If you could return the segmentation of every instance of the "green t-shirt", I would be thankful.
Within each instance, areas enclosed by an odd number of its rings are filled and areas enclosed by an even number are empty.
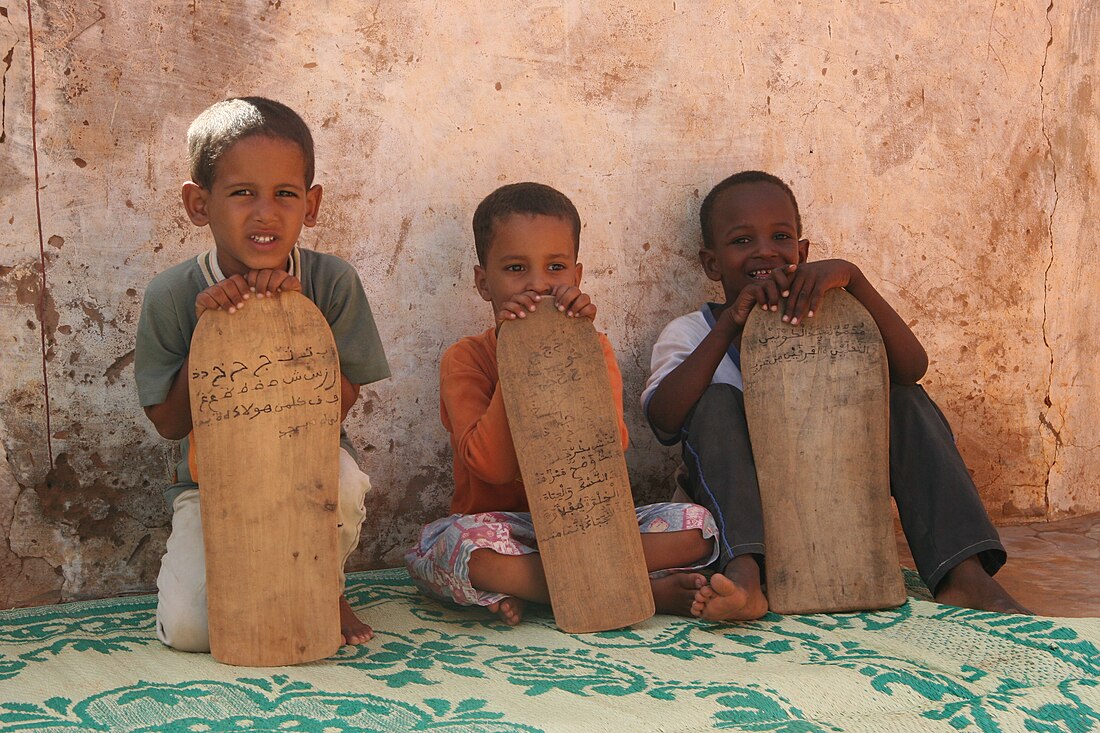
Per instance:
[[[190,350],[191,338],[197,323],[195,301],[198,294],[222,279],[213,249],[156,275],[146,289],[136,337],[135,375],[141,407],[162,403]],[[303,294],[318,306],[331,328],[338,351],[341,372],[353,384],[369,384],[390,376],[389,368],[366,296],[357,273],[349,263],[335,256],[295,247],[288,262],[288,271],[301,281]],[[181,443],[182,461],[177,465],[175,481],[166,491],[169,504],[182,489],[197,488],[188,468],[189,441],[185,438]],[[341,429],[341,445],[355,455],[345,432]]]

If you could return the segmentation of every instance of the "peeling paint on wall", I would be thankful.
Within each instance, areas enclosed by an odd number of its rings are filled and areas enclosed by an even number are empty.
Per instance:
[[[210,246],[207,232],[192,227],[179,206],[186,126],[199,111],[223,96],[262,93],[301,110],[318,141],[317,179],[326,189],[319,223],[302,244],[341,256],[357,266],[372,303],[395,378],[365,388],[347,426],[375,488],[354,568],[396,565],[421,524],[447,511],[452,460],[439,419],[436,364],[447,345],[492,323],[473,286],[470,218],[478,200],[501,183],[538,179],[565,190],[581,210],[585,281],[622,364],[632,444],[627,460],[640,502],[668,497],[678,458],[653,440],[637,406],[653,342],[665,322],[718,295],[698,271],[697,207],[710,185],[740,168],[766,168],[789,180],[799,198],[814,256],[855,260],[923,340],[933,361],[925,384],[949,416],[988,509],[1002,523],[1098,511],[1096,419],[1100,380],[1096,227],[1098,110],[1097,57],[1100,6],[1095,3],[881,4],[855,9],[843,2],[753,4],[560,0],[541,3],[330,2],[321,13],[302,3],[266,2],[168,4],[60,1],[0,10],[0,187],[0,529],[0,606],[152,589],[170,518],[162,496],[177,450],[156,435],[137,402],[133,376],[134,334],[144,288],[154,274]],[[34,84],[29,54],[32,26],[36,51]]]

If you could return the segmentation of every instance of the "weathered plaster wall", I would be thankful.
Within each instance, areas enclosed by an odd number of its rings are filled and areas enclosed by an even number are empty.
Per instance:
[[[395,565],[421,523],[446,511],[450,455],[438,417],[435,363],[448,343],[490,324],[491,315],[472,287],[471,211],[483,195],[503,182],[538,178],[571,194],[586,222],[581,246],[588,288],[600,306],[599,324],[617,346],[629,395],[641,391],[651,345],[663,323],[712,296],[696,266],[696,208],[709,186],[738,168],[765,168],[793,181],[815,254],[857,261],[924,340],[934,360],[926,384],[955,425],[962,449],[994,517],[1005,522],[1100,510],[1094,421],[1100,407],[1097,226],[1089,210],[1100,189],[1097,170],[1099,5],[1089,0],[877,3],[817,2],[443,2],[194,2],[0,0],[3,107],[0,135],[0,526],[0,606],[151,588],[169,517],[159,495],[173,457],[137,407],[132,367],[133,339],[143,289],[153,274],[208,246],[208,234],[189,225],[178,204],[185,127],[198,111],[222,96],[256,93],[279,98],[303,112],[318,138],[318,180],[326,186],[321,225],[307,233],[304,244],[341,255],[360,268],[396,377],[365,390],[349,426],[377,488],[356,567]],[[645,501],[666,495],[677,458],[653,441],[632,398],[627,405],[634,446],[628,457],[637,491]]]

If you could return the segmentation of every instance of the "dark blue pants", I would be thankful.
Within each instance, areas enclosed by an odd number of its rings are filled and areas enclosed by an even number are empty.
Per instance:
[[[1006,554],[958,450],[946,418],[920,385],[890,385],[890,487],[917,570],[933,593],[948,571],[966,558],[977,555],[990,576],[1005,563]],[[756,472],[745,415],[743,392],[728,384],[711,384],[690,413],[683,430],[683,456],[688,473],[682,485],[693,501],[710,509],[718,525],[720,545],[719,569],[741,554],[765,554],[763,523]]]

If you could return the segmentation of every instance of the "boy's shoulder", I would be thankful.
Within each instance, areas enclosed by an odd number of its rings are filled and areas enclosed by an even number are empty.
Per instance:
[[[355,268],[348,261],[337,255],[301,247],[297,247],[297,254],[301,268],[305,269],[337,273],[349,272],[355,272]]]
[[[668,322],[662,330],[659,340],[663,340],[671,338],[694,337],[705,337],[715,323],[708,304],[702,307],[677,317]]]
[[[196,256],[191,256],[171,267],[156,274],[147,284],[145,297],[146,301],[160,302],[161,301],[193,298],[206,287],[200,265]]]
[[[463,337],[449,347],[444,353],[440,363],[441,376],[455,371],[472,370],[496,374],[496,349],[497,341],[495,328],[490,328],[479,334]]]

